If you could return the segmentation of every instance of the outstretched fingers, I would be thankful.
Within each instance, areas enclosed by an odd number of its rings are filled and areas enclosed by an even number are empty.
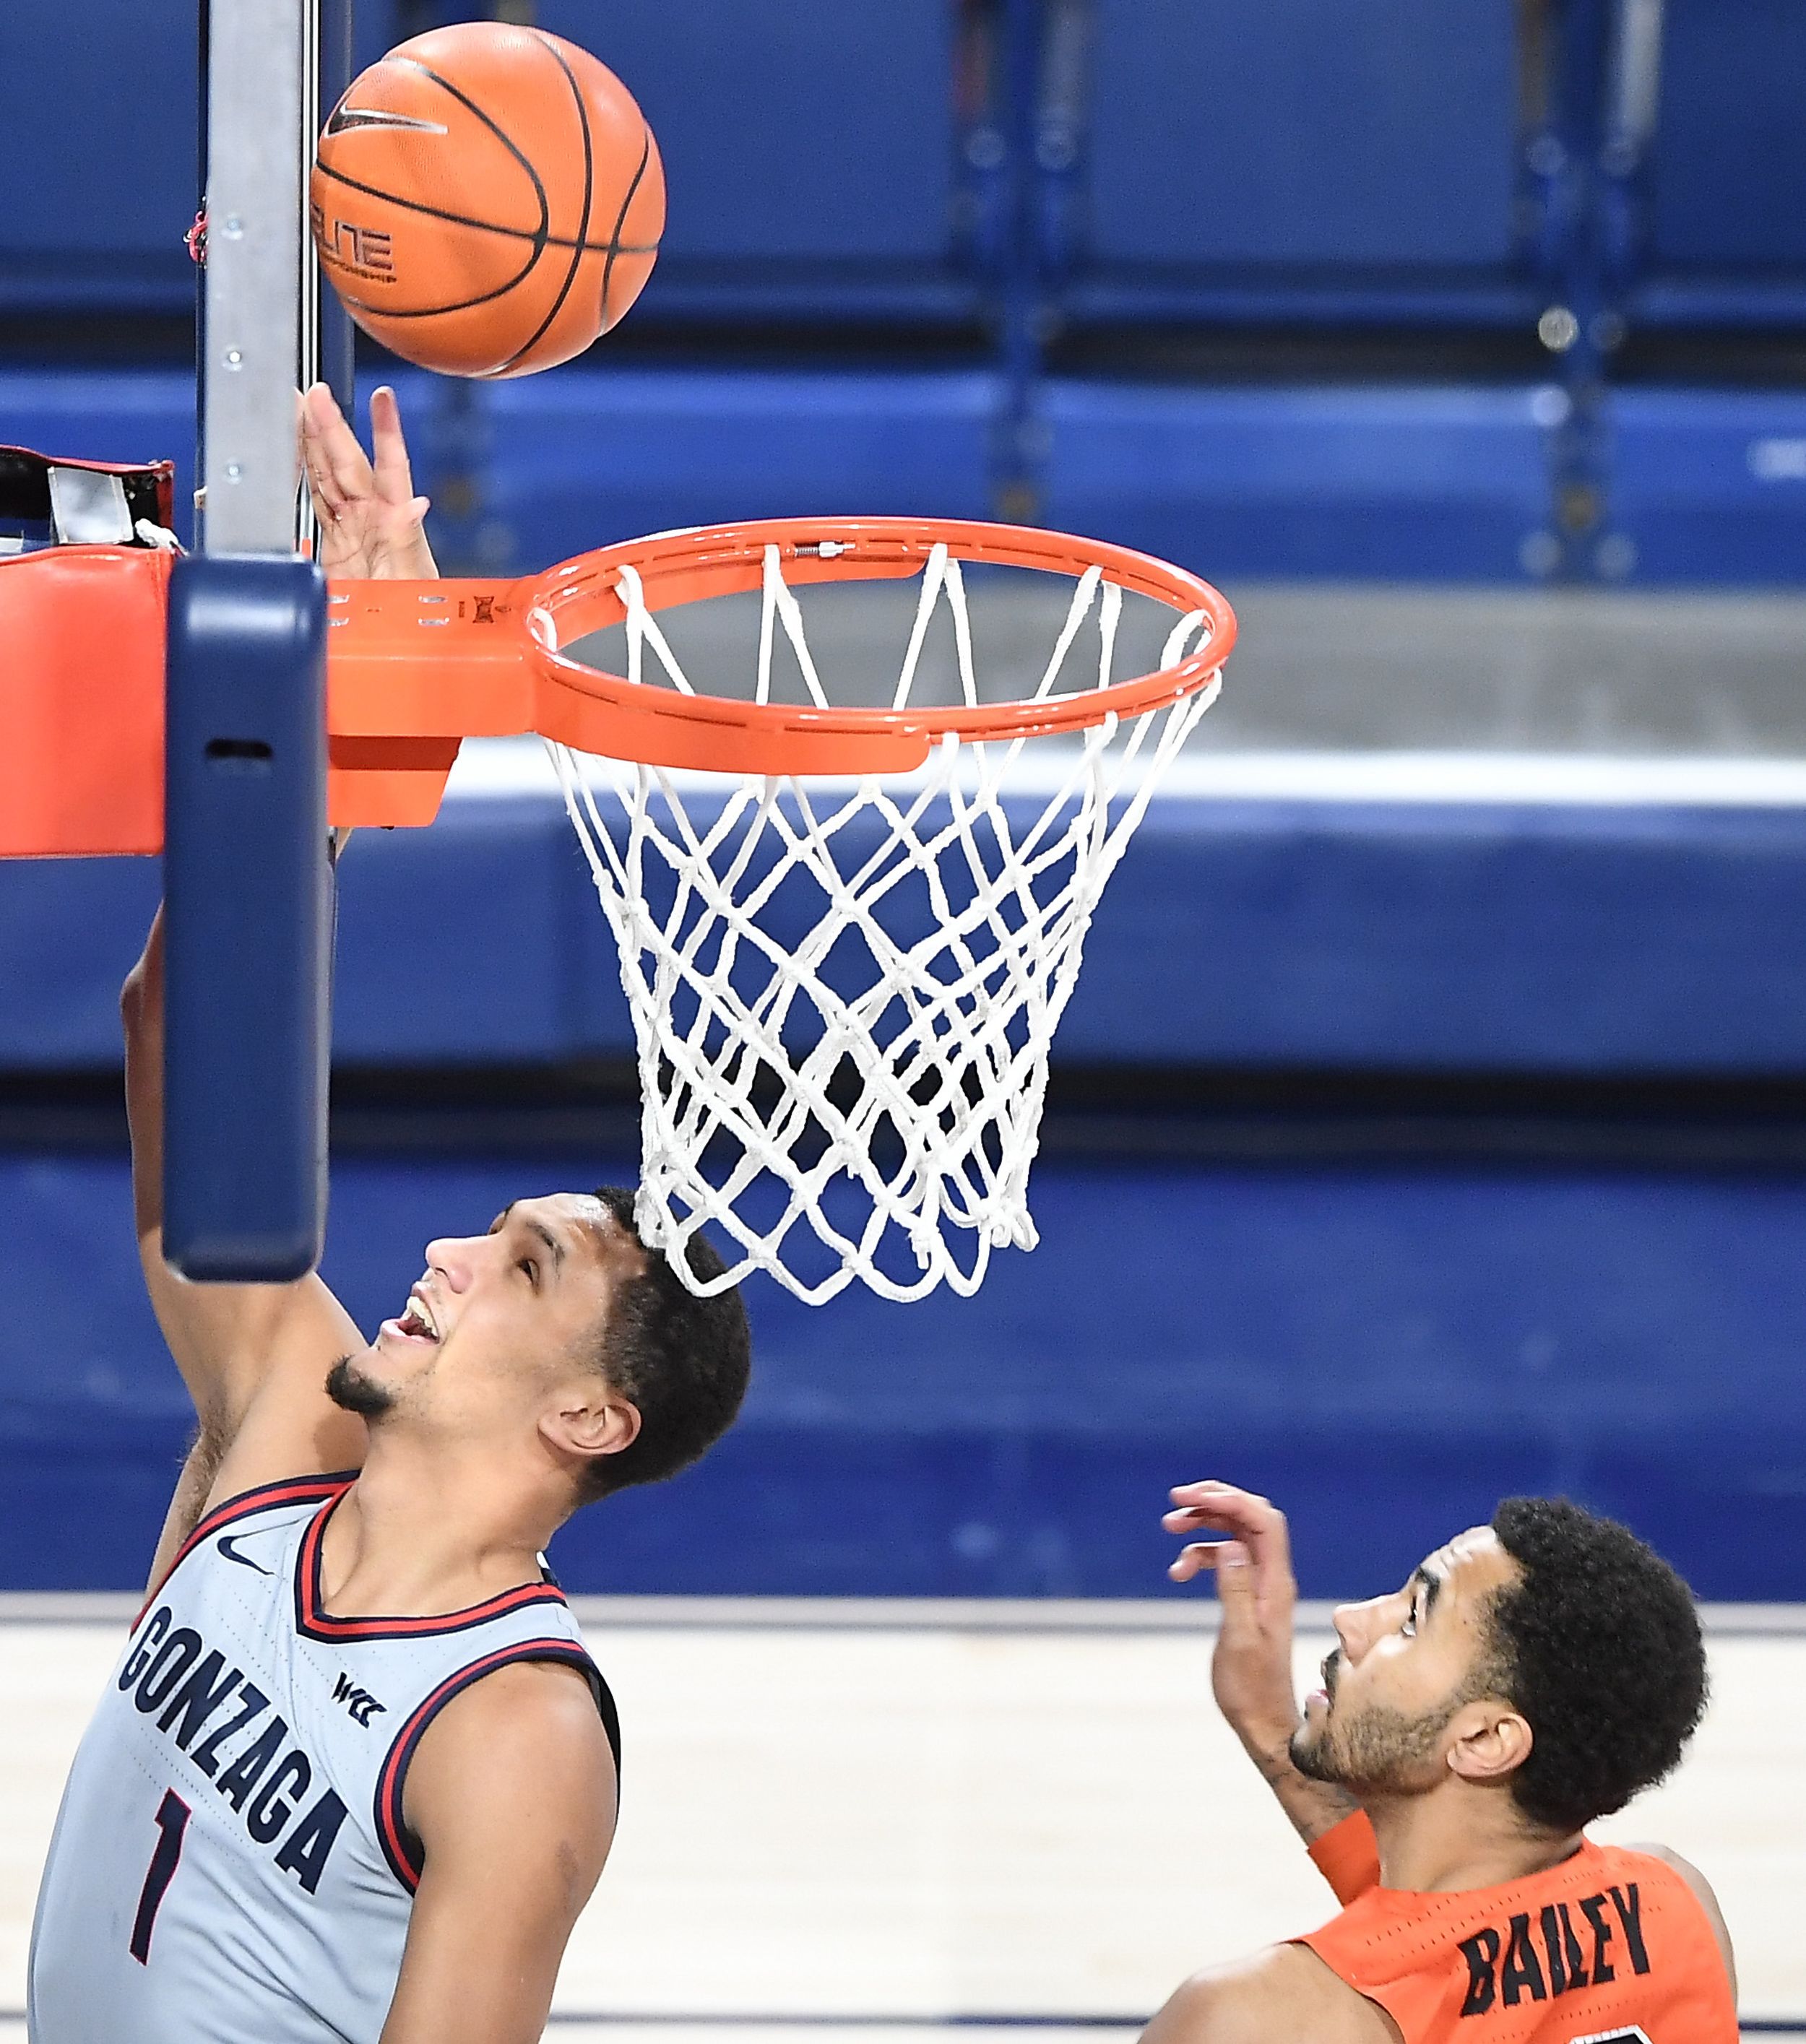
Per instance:
[[[1250,1590],[1263,1603],[1274,1597],[1287,1601],[1295,1597],[1288,1529],[1284,1515],[1264,1496],[1218,1481],[1208,1480],[1175,1487],[1170,1493],[1171,1508],[1162,1517],[1162,1527],[1172,1533],[1210,1532],[1223,1537],[1210,1543],[1194,1543],[1183,1550],[1168,1571],[1177,1581],[1191,1581],[1206,1567],[1217,1570],[1220,1595],[1224,1592],[1227,1572],[1246,1569],[1248,1572],[1233,1588]]]
[[[415,500],[409,459],[400,417],[398,402],[393,387],[383,385],[373,392],[371,404],[371,444],[374,458],[374,482],[378,494],[393,505],[409,505]]]
[[[1244,1566],[1248,1558],[1247,1550],[1238,1543],[1228,1541],[1188,1543],[1170,1564],[1167,1573],[1176,1582],[1190,1581],[1205,1571],[1218,1571],[1220,1587],[1224,1575],[1233,1567]]]
[[[327,385],[317,382],[304,394],[302,407],[302,432],[303,458],[313,494],[336,519],[349,505],[367,499],[374,493],[375,480],[371,466]]]

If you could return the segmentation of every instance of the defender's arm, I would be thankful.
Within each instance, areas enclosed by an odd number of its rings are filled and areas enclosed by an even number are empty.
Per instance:
[[[136,1235],[148,1290],[161,1329],[195,1407],[200,1428],[166,1520],[151,1580],[157,1581],[212,1496],[230,1495],[263,1481],[361,1464],[364,1445],[363,1422],[331,1404],[322,1386],[333,1362],[366,1346],[355,1324],[317,1274],[285,1285],[192,1284],[165,1263],[162,1247],[163,988],[163,915],[159,909],[142,956],[126,981],[121,998]]]
[[[505,1666],[448,1704],[422,1739],[405,1781],[405,1815],[425,1854],[397,1988],[379,2044],[537,2044],[544,2027],[566,1942],[605,1865],[614,1831],[617,1783],[613,1756],[587,1682],[578,1671],[557,1663]]]
[[[1289,1758],[1289,1742],[1301,1721],[1293,1684],[1292,1654],[1297,1591],[1285,1516],[1267,1499],[1219,1481],[1208,1481],[1174,1488],[1162,1523],[1171,1532],[1208,1531],[1219,1538],[1184,1547],[1168,1571],[1175,1581],[1189,1581],[1208,1569],[1215,1572],[1222,1616],[1212,1666],[1212,1690],[1220,1708],[1306,1846],[1312,1846],[1356,1811],[1357,1804],[1344,1791],[1301,1776]]]

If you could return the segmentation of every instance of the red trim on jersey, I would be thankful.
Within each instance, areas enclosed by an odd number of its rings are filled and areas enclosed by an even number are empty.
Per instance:
[[[305,1635],[324,1642],[439,1635],[466,1629],[530,1605],[548,1603],[566,1605],[563,1591],[545,1582],[519,1585],[473,1606],[447,1614],[423,1616],[393,1616],[339,1618],[325,1611],[321,1582],[321,1550],[326,1527],[344,1489],[331,1495],[305,1532],[298,1556],[294,1586],[297,1629]]]
[[[398,1733],[379,1773],[373,1805],[376,1831],[390,1869],[411,1895],[417,1890],[425,1864],[420,1842],[406,1825],[402,1806],[406,1773],[421,1737],[441,1709],[465,1689],[503,1666],[525,1662],[555,1662],[577,1667],[590,1681],[619,1774],[620,1755],[618,1720],[611,1695],[594,1664],[580,1646],[569,1639],[540,1639],[498,1649],[448,1677],[422,1701]]]
[[[248,1516],[281,1504],[335,1500],[356,1480],[356,1471],[345,1471],[282,1480],[256,1486],[230,1497],[204,1515],[180,1546],[168,1568],[152,1587],[132,1624],[134,1632],[177,1569],[192,1551],[221,1528]]]

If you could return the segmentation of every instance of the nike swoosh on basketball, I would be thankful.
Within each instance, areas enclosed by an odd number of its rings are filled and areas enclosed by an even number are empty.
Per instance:
[[[237,1551],[234,1536],[229,1535],[220,1536],[216,1543],[218,1550],[226,1559],[252,1569],[264,1576],[270,1576],[273,1572],[251,1558]]]
[[[334,110],[329,121],[325,132],[329,136],[355,129],[404,130],[444,136],[448,132],[444,125],[427,120],[390,111],[356,109],[341,106]]]

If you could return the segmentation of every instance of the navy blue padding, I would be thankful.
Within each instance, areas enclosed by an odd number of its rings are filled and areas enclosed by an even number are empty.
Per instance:
[[[1086,966],[1056,1039],[1056,1058],[1069,1062],[1685,1074],[1787,1073],[1806,1070],[1806,812],[1248,803],[1166,798],[1156,801],[1100,905],[1087,938]],[[612,938],[555,794],[541,800],[452,802],[432,831],[361,833],[343,862],[336,1006],[340,1061],[376,1066],[544,1062],[629,1055],[632,1043]],[[152,862],[0,862],[0,950],[10,996],[0,1007],[0,1070],[103,1067],[117,1060],[117,989],[140,946],[156,894]]]
[[[1032,1181],[1042,1246],[999,1254],[978,1296],[893,1307],[855,1288],[827,1308],[806,1308],[763,1281],[748,1286],[756,1366],[744,1422],[696,1472],[579,1515],[552,1550],[559,1578],[574,1592],[1162,1596],[1171,1543],[1157,1523],[1170,1482],[1220,1473],[1266,1489],[1291,1512],[1305,1593],[1360,1596],[1397,1583],[1423,1554],[1513,1491],[1564,1492],[1628,1519],[1712,1598],[1806,1598],[1806,1382],[1797,1362],[1806,1312],[1806,1187],[1798,1179],[1508,1169],[1085,1167],[1043,1160]],[[186,1399],[142,1298],[124,1158],[0,1158],[0,1316],[13,1334],[0,1395],[0,1587],[125,1589],[142,1583],[190,1422]],[[479,1231],[516,1195],[632,1179],[628,1155],[340,1162],[325,1274],[364,1327],[396,1310],[434,1236]]]
[[[1629,539],[1635,550],[1631,572],[1638,579],[1686,583],[1797,584],[1806,580],[1806,397],[1799,394],[1698,390],[1648,386],[1615,390],[1607,408],[1609,528]]]
[[[540,0],[536,24],[582,44],[617,71],[638,100],[659,141],[670,207],[659,264],[641,302],[655,310],[686,282],[740,283],[774,294],[816,282],[824,287],[823,310],[890,278],[930,284],[951,266],[955,162],[953,5],[943,0],[898,7],[892,0],[850,0],[829,9],[773,7],[759,0],[617,0],[603,13],[589,0]]]
[[[1519,551],[1526,536],[1547,529],[1551,516],[1550,470],[1539,393],[1524,388],[1443,387],[1198,388],[1056,378],[1043,386],[1039,400],[1049,437],[1040,519],[1055,528],[1101,536],[1167,556],[1217,581],[1230,576],[1337,574],[1426,578],[1523,579]]]
[[[163,1239],[169,1262],[191,1279],[282,1281],[302,1276],[316,1263],[324,1236],[331,887],[327,857],[325,703],[326,584],[317,567],[293,556],[194,556],[175,564],[169,592],[165,877],[167,957]]]
[[[1097,0],[1091,59],[1083,246],[1091,263],[1163,268],[1229,265],[1413,270],[1500,268],[1511,258],[1517,113],[1512,6],[1499,0],[1451,10],[1433,0],[1382,0],[1352,10],[1339,0]]]
[[[690,524],[727,523],[751,517],[852,513],[982,517],[990,515],[989,440],[1002,402],[1001,379],[980,373],[921,375],[620,371],[522,379],[486,393],[484,417],[489,439],[482,519],[485,555],[497,565],[527,571],[628,536]]]
[[[1665,0],[1660,112],[1652,149],[1651,257],[1654,263],[1708,272],[1741,271],[1759,277],[1783,265],[1806,282],[1806,211],[1799,197],[1806,186],[1806,13],[1791,0]]]

